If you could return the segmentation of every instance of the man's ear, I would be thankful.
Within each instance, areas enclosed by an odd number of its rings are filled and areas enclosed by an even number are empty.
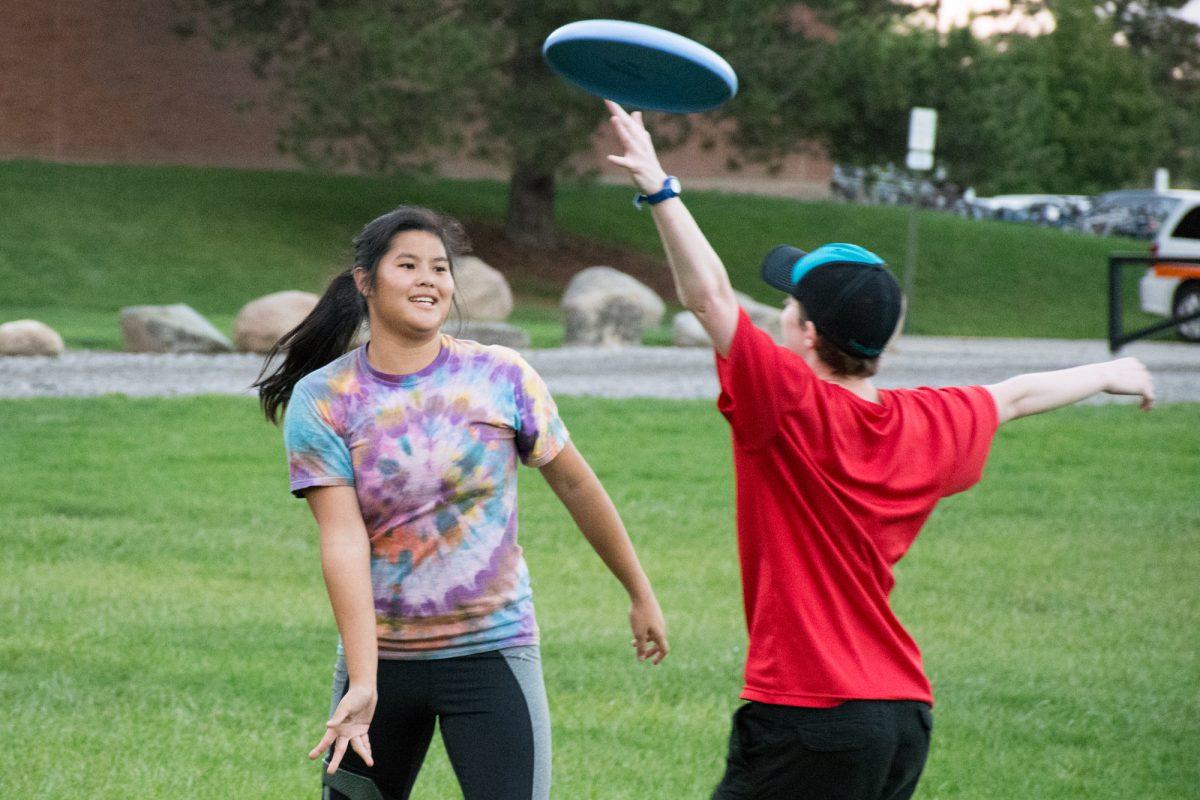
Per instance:
[[[813,322],[806,319],[803,323],[803,332],[804,342],[807,349],[811,350],[815,348],[817,339],[819,335]]]

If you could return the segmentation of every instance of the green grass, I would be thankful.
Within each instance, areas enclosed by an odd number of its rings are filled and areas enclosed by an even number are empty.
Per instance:
[[[118,343],[116,309],[130,304],[186,302],[224,326],[246,301],[269,292],[293,288],[320,291],[330,275],[348,263],[349,240],[367,220],[403,202],[426,204],[464,218],[500,220],[506,202],[502,183],[462,182],[414,178],[392,179],[173,167],[79,166],[7,161],[0,170],[0,321],[30,316],[58,325],[71,347],[115,347]],[[1115,250],[1145,250],[1144,244],[1129,240],[1097,238],[1012,224],[967,221],[926,211],[920,214],[920,257],[911,320],[912,333],[995,336],[1104,337],[1106,329],[1106,255]],[[724,260],[738,289],[774,303],[778,299],[757,277],[758,262],[766,249],[785,240],[804,246],[837,240],[861,242],[901,269],[905,254],[907,210],[688,191],[688,204]],[[629,189],[569,182],[559,189],[557,215],[562,228],[589,238],[660,254],[661,250],[650,216],[629,209]],[[556,288],[515,281],[535,307],[513,318],[531,329],[536,344],[553,343],[555,334],[539,327],[539,309]],[[1132,274],[1125,294],[1129,308],[1137,308]],[[1133,310],[1128,324],[1142,324],[1146,318]],[[650,338],[655,343],[670,337],[661,330]]]
[[[109,399],[0,401],[0,478],[5,500],[0,506],[0,702],[16,759],[0,776],[4,796],[28,798],[290,798],[315,796],[317,769],[302,756],[322,732],[335,635],[319,572],[316,531],[304,504],[288,497],[280,437],[244,398]],[[1080,408],[1015,423],[1001,430],[981,486],[942,504],[899,570],[894,605],[924,650],[938,700],[933,750],[919,797],[928,799],[1191,798],[1200,782],[1200,593],[1200,523],[1196,503],[1198,405],[1175,405],[1144,415],[1126,407]],[[668,616],[674,652],[657,670],[637,666],[630,658],[623,597],[537,474],[522,472],[522,539],[533,574],[554,728],[556,798],[705,798],[720,774],[729,713],[737,703],[744,639],[732,522],[733,495],[727,430],[711,404],[566,399],[560,405],[569,426],[621,509]],[[436,747],[418,783],[417,798],[456,797],[452,772]]]

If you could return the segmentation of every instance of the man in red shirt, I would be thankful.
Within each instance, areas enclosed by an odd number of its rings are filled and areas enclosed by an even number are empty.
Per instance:
[[[818,800],[902,800],[913,795],[929,749],[932,695],[918,648],[890,609],[893,571],[939,500],[979,481],[995,430],[1005,421],[1067,405],[1099,392],[1140,395],[1145,409],[1155,400],[1149,373],[1131,358],[1014,378],[992,386],[879,390],[871,383],[881,354],[898,326],[903,304],[899,287],[881,259],[855,244],[827,244],[809,253],[785,245],[772,250],[763,261],[763,279],[790,295],[782,315],[783,346],[779,346],[741,311],[724,267],[680,199],[680,182],[664,173],[640,117],[609,102],[613,125],[625,153],[608,158],[628,170],[640,192],[634,204],[651,205],[680,299],[696,315],[714,343],[721,390],[718,407],[731,424],[736,477],[738,542],[749,643],[742,706],[734,715],[726,772],[713,798],[811,798]]]

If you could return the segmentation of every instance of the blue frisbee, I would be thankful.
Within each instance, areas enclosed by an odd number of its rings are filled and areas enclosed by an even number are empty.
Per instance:
[[[676,113],[700,112],[718,107],[736,94],[739,83],[732,67],[714,51],[688,38],[656,27],[625,21],[596,19],[573,22],[557,29],[546,38],[542,53],[552,70],[585,91],[630,107]]]

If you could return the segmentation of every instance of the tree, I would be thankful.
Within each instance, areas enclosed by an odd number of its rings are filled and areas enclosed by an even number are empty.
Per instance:
[[[190,16],[177,27],[185,35],[203,29],[216,46],[238,45],[249,48],[256,73],[274,80],[276,99],[287,114],[280,145],[306,165],[325,168],[351,165],[370,171],[392,172],[453,152],[468,152],[507,165],[510,171],[506,232],[514,240],[541,245],[553,244],[555,177],[571,155],[585,148],[605,114],[599,101],[559,80],[543,63],[540,47],[549,32],[568,21],[599,16],[641,21],[695,37],[727,55],[740,71],[748,91],[724,109],[721,116],[737,119],[749,142],[776,117],[776,103],[754,86],[757,78],[786,64],[800,87],[808,86],[804,56],[821,48],[796,27],[794,3],[761,0],[669,0],[657,3],[629,0],[601,3],[590,0],[359,0],[179,0]],[[811,4],[835,23],[855,15],[873,17],[891,13],[891,0],[816,0]],[[813,125],[795,124],[786,140],[755,152],[762,157],[801,148]],[[689,120],[675,118],[668,127],[676,143],[690,134]]]

